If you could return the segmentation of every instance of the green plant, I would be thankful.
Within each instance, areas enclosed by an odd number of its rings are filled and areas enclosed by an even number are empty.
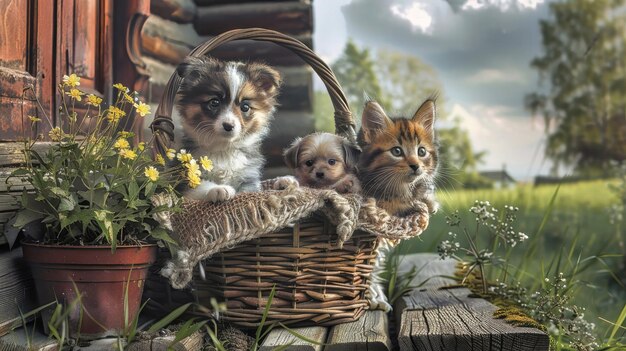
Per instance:
[[[76,75],[64,76],[63,83],[57,87],[61,98],[59,126],[54,126],[50,117],[44,116],[50,127],[46,152],[38,145],[44,142],[44,136],[37,133],[41,119],[30,116],[32,134],[24,138],[25,166],[13,172],[12,176],[25,178],[32,187],[33,191],[24,191],[21,200],[22,207],[15,219],[14,226],[18,228],[29,226],[28,234],[31,239],[43,243],[85,245],[110,245],[114,251],[117,244],[131,244],[143,242],[151,237],[173,243],[164,229],[160,227],[154,217],[163,211],[176,210],[177,201],[171,206],[154,206],[150,199],[156,194],[166,194],[177,200],[174,188],[181,182],[188,182],[192,188],[200,183],[201,168],[209,172],[212,166],[210,161],[204,157],[198,161],[183,150],[177,153],[173,150],[168,151],[167,156],[171,161],[175,156],[180,162],[170,167],[165,168],[165,159],[160,155],[154,157],[151,148],[153,139],[146,143],[134,141],[134,134],[125,130],[133,130],[135,124],[150,112],[150,107],[139,100],[139,95],[120,84],[114,84],[117,93],[114,103],[106,108],[100,98],[92,94],[86,94],[79,90],[80,80]],[[128,117],[134,110],[136,117],[131,124]]]

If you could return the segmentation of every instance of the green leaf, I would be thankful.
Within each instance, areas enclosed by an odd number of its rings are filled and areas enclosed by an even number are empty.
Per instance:
[[[166,316],[154,324],[148,329],[148,333],[153,333],[167,326],[182,315],[191,305],[191,302],[181,306],[177,308],[171,312]]]
[[[610,335],[608,343],[611,343],[614,339],[617,332],[620,328],[626,319],[626,304],[625,304],[618,318],[614,324]]]
[[[168,345],[168,350],[172,350],[172,347],[181,340],[191,335],[197,331],[209,321],[205,320],[192,324],[195,319],[191,319],[184,323],[184,325],[180,327],[180,329],[176,332],[174,340]]]
[[[12,225],[17,228],[23,228],[26,224],[39,220],[43,219],[44,215],[41,213],[36,212],[32,211],[29,209],[23,209],[17,213],[15,223]]]
[[[154,238],[160,240],[170,243],[174,244],[178,244],[177,243],[169,234],[164,228],[158,227],[156,228],[155,228],[150,231],[150,235]]]
[[[69,197],[69,193],[65,190],[59,187],[50,187],[49,190],[50,191],[54,194],[61,197]]]
[[[68,212],[74,210],[77,204],[73,197],[65,197],[67,198],[62,198],[58,208],[59,213],[60,212]]]

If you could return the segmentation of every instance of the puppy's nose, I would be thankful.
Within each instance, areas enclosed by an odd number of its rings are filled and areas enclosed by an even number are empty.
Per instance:
[[[232,124],[225,122],[223,123],[222,124],[222,125],[225,131],[229,132],[233,130],[234,128],[234,126]]]
[[[419,165],[415,164],[408,165],[410,166],[410,167],[414,172],[418,170],[419,169]]]
[[[319,178],[324,178],[324,173],[322,172],[316,172],[316,177]]]

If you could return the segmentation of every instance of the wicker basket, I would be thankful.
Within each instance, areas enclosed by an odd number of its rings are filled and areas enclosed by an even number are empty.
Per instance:
[[[241,244],[236,247],[218,254],[203,262],[207,280],[202,280],[196,271],[191,289],[194,300],[204,306],[210,306],[210,297],[226,302],[228,309],[223,315],[224,320],[241,327],[256,327],[261,320],[270,292],[275,286],[275,296],[272,302],[267,322],[278,321],[288,325],[330,325],[357,320],[368,306],[365,296],[375,257],[376,237],[367,233],[357,231],[341,249],[333,245],[338,240],[333,228],[321,215],[315,215],[293,226]],[[275,31],[253,28],[226,32],[196,47],[189,55],[200,56],[229,41],[247,39],[272,42],[291,50],[308,63],[324,82],[334,106],[336,133],[345,137],[356,145],[356,136],[354,123],[345,95],[330,68],[308,48],[299,41]],[[167,149],[173,140],[172,107],[181,79],[175,72],[169,80],[152,124],[152,128],[160,151]],[[190,296],[161,290],[165,285],[153,276],[146,288],[146,294],[166,308],[170,308]]]

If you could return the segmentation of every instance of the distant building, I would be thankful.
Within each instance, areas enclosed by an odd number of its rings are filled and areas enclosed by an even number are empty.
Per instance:
[[[493,181],[494,188],[499,189],[510,188],[516,185],[516,180],[508,174],[508,172],[504,169],[496,171],[483,171],[479,172],[479,175],[492,181]]]

